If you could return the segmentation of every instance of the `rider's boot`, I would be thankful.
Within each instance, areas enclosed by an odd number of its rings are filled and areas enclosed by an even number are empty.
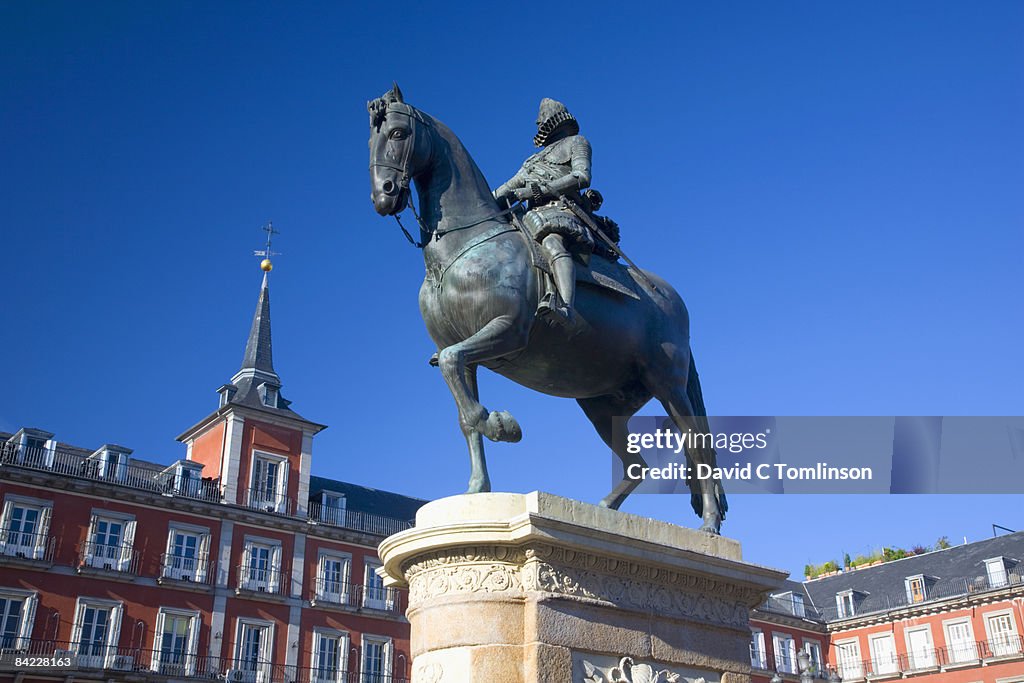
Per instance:
[[[572,326],[575,321],[575,316],[573,307],[575,292],[575,267],[571,254],[565,246],[563,236],[556,234],[549,234],[543,241],[543,245],[548,255],[556,291],[553,296],[546,297],[539,305],[539,312],[546,314],[553,313],[555,321],[567,326]]]

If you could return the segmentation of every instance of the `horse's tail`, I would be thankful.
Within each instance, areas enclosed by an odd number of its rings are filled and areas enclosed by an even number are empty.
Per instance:
[[[710,429],[698,374],[691,348],[690,355],[688,377],[686,390],[689,401],[694,412],[696,426],[699,433],[709,433]],[[691,491],[691,504],[697,516],[703,517],[703,500],[700,488],[700,482],[695,477],[691,477],[689,484]],[[715,480],[716,493],[720,512],[723,520],[728,507],[726,496],[720,482]],[[709,465],[716,466],[715,450],[710,447],[707,451]]]

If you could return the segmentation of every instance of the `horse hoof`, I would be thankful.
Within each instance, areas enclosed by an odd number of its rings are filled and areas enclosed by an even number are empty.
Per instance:
[[[705,523],[700,527],[700,531],[712,535],[720,535],[720,530],[721,522],[709,522],[711,521]]]
[[[494,411],[489,414],[485,424],[484,433],[490,440],[498,442],[502,441],[514,443],[520,441],[522,437],[522,430],[515,418],[508,411]]]
[[[491,492],[491,486],[489,480],[485,478],[475,479],[477,478],[472,478],[469,483],[466,493],[469,494]]]

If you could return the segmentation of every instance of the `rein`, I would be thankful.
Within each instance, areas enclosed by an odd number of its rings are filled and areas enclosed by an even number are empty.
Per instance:
[[[439,240],[445,235],[474,227],[481,224],[499,217],[511,214],[515,208],[514,204],[505,209],[479,219],[467,224],[452,228],[441,230],[430,231],[424,223],[414,208],[410,197],[409,201],[406,208],[411,209],[415,218],[421,229],[421,233],[431,235],[431,239]],[[395,213],[394,216],[402,232],[411,245],[422,250],[431,240],[429,239],[425,242],[415,241],[409,232],[404,226],[401,221],[399,213]]]

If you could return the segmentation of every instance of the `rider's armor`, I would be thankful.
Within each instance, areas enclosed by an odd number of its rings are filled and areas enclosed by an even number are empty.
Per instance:
[[[587,210],[589,201],[580,193],[589,187],[591,178],[591,148],[589,142],[580,134],[577,122],[561,103],[545,98],[541,103],[537,121],[538,131],[533,141],[544,148],[526,160],[515,176],[495,190],[494,196],[500,201],[513,197],[527,201],[527,211],[523,221],[532,236],[545,247],[551,264],[559,301],[548,298],[541,305],[541,310],[557,312],[566,321],[571,321],[575,286],[575,274],[572,259],[573,253],[586,260],[596,247],[590,231],[564,202],[571,201]]]

